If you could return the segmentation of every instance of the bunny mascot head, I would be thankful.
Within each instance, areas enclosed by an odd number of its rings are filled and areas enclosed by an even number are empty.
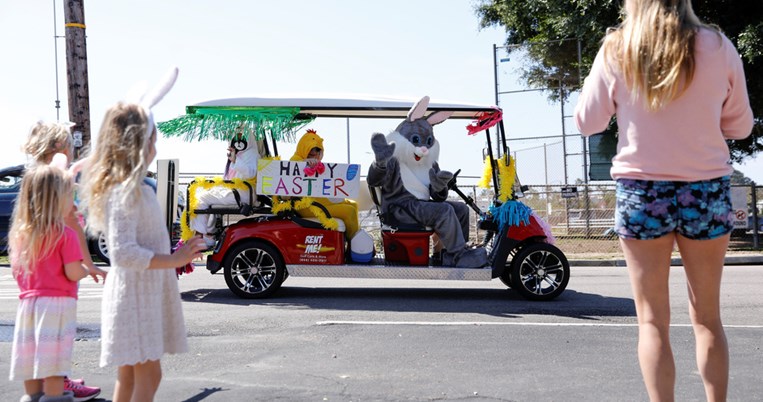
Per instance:
[[[452,173],[440,169],[438,163],[440,146],[433,132],[433,126],[440,123],[450,117],[451,113],[442,111],[425,116],[430,98],[425,96],[413,105],[404,121],[392,132],[386,136],[377,132],[372,137],[371,144],[375,157],[375,162],[370,166],[367,179],[368,184],[382,188],[381,210],[389,219],[402,223],[414,223],[432,227],[439,237],[443,245],[443,265],[461,267],[479,267],[487,264],[487,257],[484,248],[468,249],[466,245],[469,227],[469,208],[464,203],[447,200],[448,190],[447,184],[453,177]]]

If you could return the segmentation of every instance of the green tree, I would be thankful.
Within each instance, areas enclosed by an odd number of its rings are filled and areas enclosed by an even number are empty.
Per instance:
[[[481,27],[500,26],[506,30],[507,38],[505,43],[511,50],[522,44],[528,62],[522,67],[521,78],[528,87],[544,89],[550,100],[558,100],[560,96],[580,88],[579,76],[586,77],[607,28],[619,24],[621,1],[609,0],[479,0],[475,8]],[[718,25],[737,47],[743,59],[751,105],[756,119],[752,134],[747,140],[729,142],[732,159],[739,161],[763,149],[763,79],[763,24],[763,10],[760,0],[693,0],[693,7],[698,16],[705,22]],[[580,62],[578,62],[578,42],[580,38]]]
[[[751,179],[744,175],[744,173],[738,170],[734,169],[734,170],[730,178],[731,184],[742,185],[749,185],[752,183],[752,179]]]

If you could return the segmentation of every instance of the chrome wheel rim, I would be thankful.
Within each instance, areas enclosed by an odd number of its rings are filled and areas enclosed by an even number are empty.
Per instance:
[[[237,288],[246,293],[255,294],[263,292],[273,285],[277,276],[276,274],[277,268],[276,262],[272,255],[263,249],[255,248],[245,250],[238,254],[233,260],[230,271],[230,275],[233,282]]]
[[[543,250],[539,250],[528,254],[519,267],[519,273],[522,286],[530,292],[537,295],[544,295],[552,293],[562,286],[565,278],[564,266],[560,260],[554,253]]]
[[[107,240],[105,235],[102,234],[98,236],[97,245],[99,252],[104,256],[108,258],[109,257],[108,250]]]

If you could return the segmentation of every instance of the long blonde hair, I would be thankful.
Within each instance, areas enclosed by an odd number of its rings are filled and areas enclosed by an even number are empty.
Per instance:
[[[9,251],[14,269],[14,274],[25,273],[30,273],[35,269],[37,262],[49,255],[64,233],[67,202],[73,199],[73,182],[67,173],[56,167],[43,164],[35,164],[27,169],[22,179],[21,189],[14,206],[11,226],[8,237]]]
[[[107,111],[88,167],[83,174],[82,202],[87,212],[88,230],[92,233],[104,232],[106,228],[106,208],[112,188],[120,184],[124,186],[123,201],[140,199],[140,186],[147,172],[146,156],[150,145],[146,135],[148,119],[144,109],[138,105],[119,102]]]
[[[35,162],[42,163],[49,163],[54,155],[59,152],[66,153],[70,158],[72,154],[72,137],[70,131],[72,123],[49,122],[38,121],[31,129],[28,135],[27,140],[23,147],[24,152],[32,157]]]
[[[709,27],[702,23],[694,13],[690,0],[624,0],[625,19],[618,28],[614,29],[605,37],[603,47],[606,60],[615,62],[620,68],[633,100],[641,95],[647,110],[655,111],[662,108],[682,94],[693,79],[695,62],[694,55],[694,40],[699,27]]]

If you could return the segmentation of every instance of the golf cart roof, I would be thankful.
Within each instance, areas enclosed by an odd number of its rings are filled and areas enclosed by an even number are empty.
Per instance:
[[[290,95],[262,96],[218,99],[201,102],[187,107],[187,113],[193,113],[200,108],[217,107],[250,109],[263,108],[299,108],[299,113],[296,120],[303,116],[307,118],[320,117],[361,118],[404,118],[412,106],[420,99],[414,98],[397,98],[385,96],[348,94],[295,94]],[[455,102],[435,99],[430,102],[427,109],[428,113],[439,111],[453,111],[452,119],[473,119],[483,112],[491,112],[496,110],[497,106]]]
[[[231,98],[210,100],[186,106],[186,114],[171,120],[158,123],[158,129],[167,137],[180,137],[188,141],[194,141],[211,138],[228,141],[238,133],[247,132],[255,135],[258,140],[262,140],[267,135],[276,140],[296,140],[296,131],[318,117],[351,118],[392,118],[403,119],[420,98],[397,98],[382,96],[360,95],[322,94],[310,95],[301,93],[293,96],[285,95]],[[449,119],[466,119],[482,121],[496,121],[501,119],[502,113],[496,106],[472,104],[439,100],[429,101],[427,112],[447,111],[454,112]]]

